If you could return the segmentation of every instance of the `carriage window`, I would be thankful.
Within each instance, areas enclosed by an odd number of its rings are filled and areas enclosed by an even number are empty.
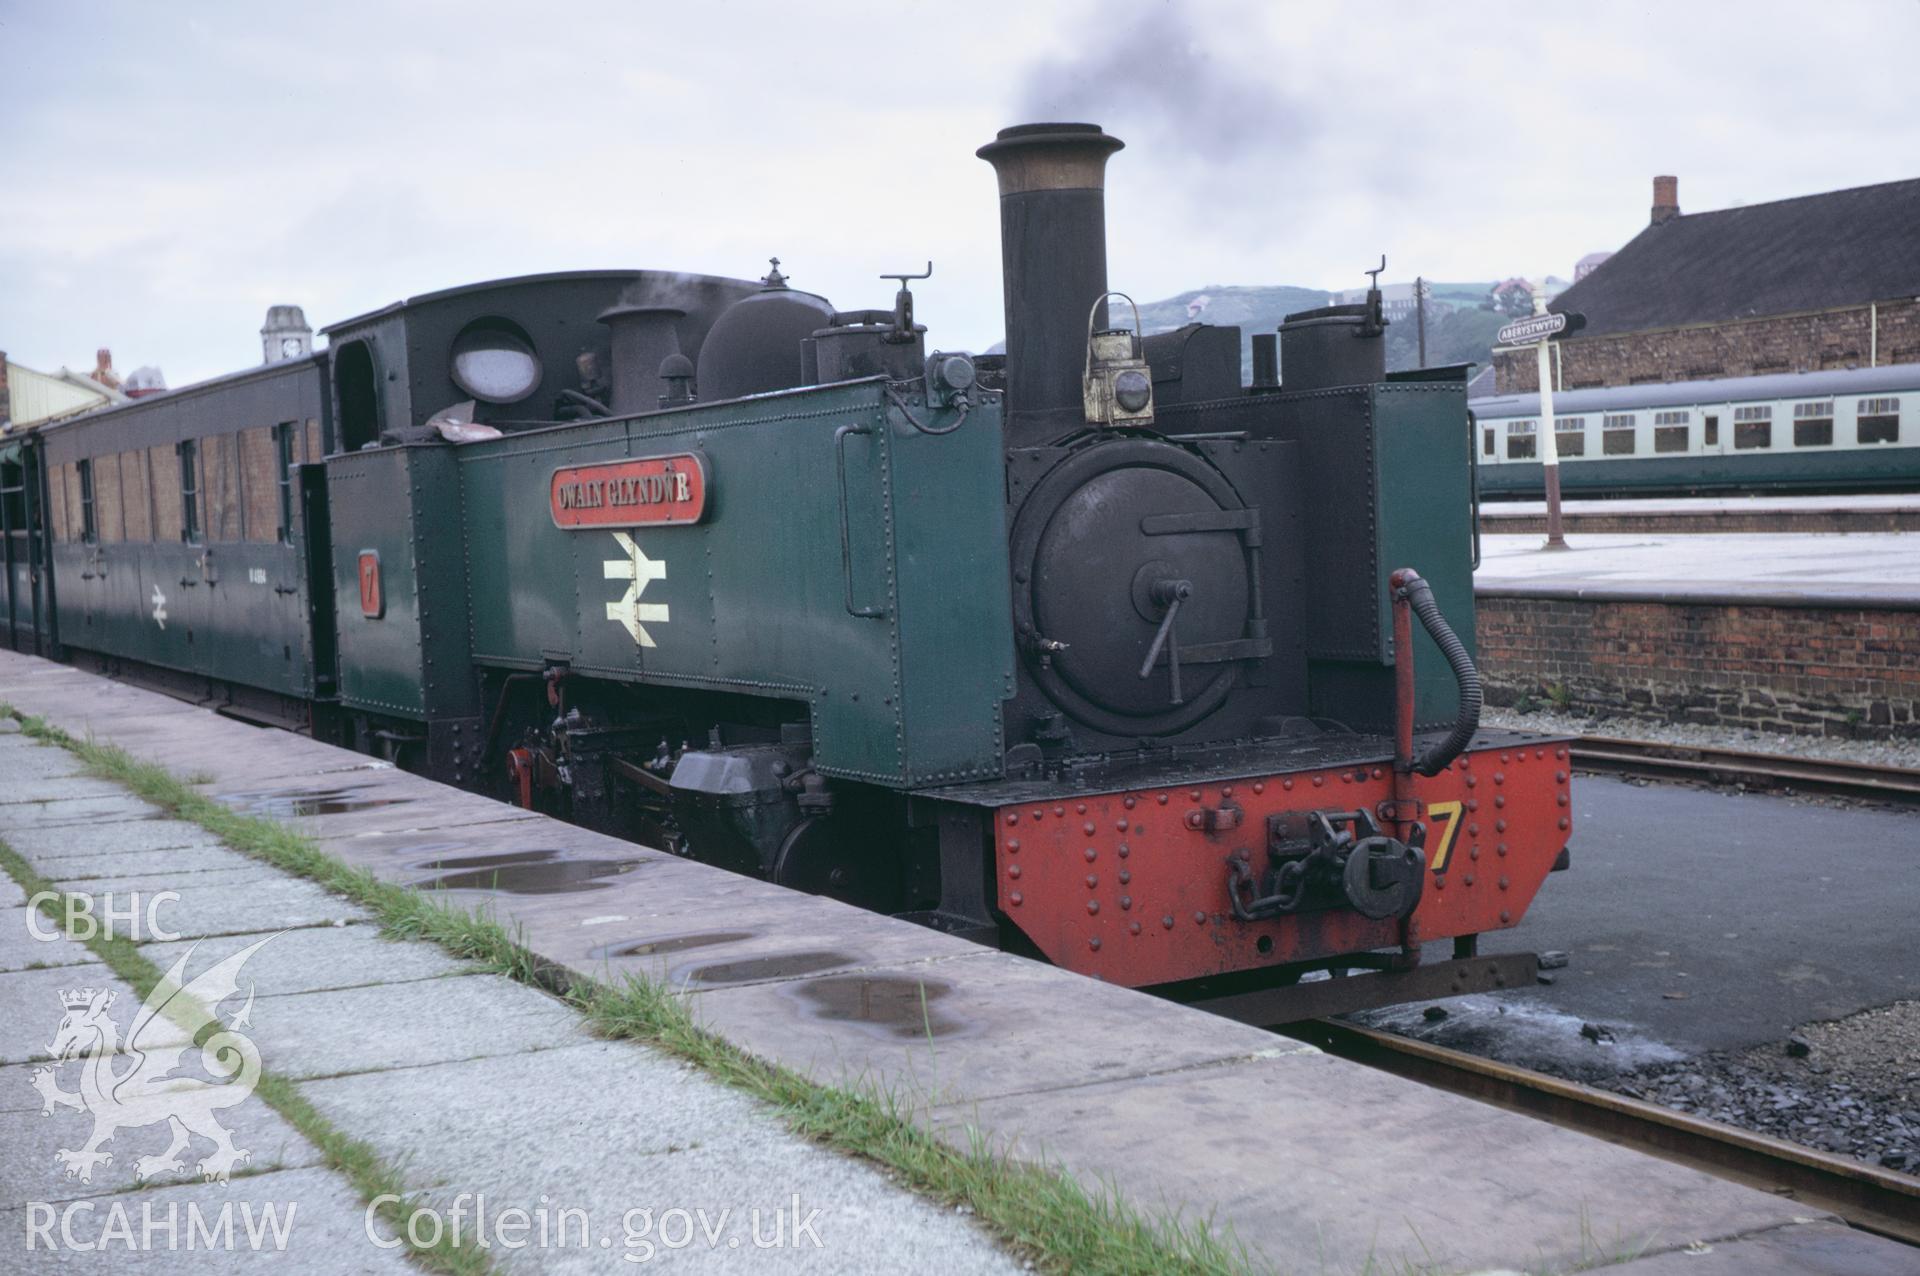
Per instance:
[[[81,539],[88,543],[95,543],[98,539],[96,518],[93,468],[91,459],[82,459],[77,464],[80,493],[81,525]]]
[[[25,510],[23,476],[23,466],[17,462],[0,463],[0,528],[8,532],[21,530],[25,521]]]
[[[1675,453],[1687,451],[1689,446],[1689,413],[1685,411],[1663,411],[1655,413],[1654,424],[1654,452],[1659,453]]]
[[[1483,430],[1484,437],[1483,450],[1485,455],[1493,457],[1496,453],[1496,432],[1492,427],[1488,427]]]
[[[245,520],[244,538],[256,542],[272,542],[283,538],[280,511],[281,491],[285,470],[278,462],[282,452],[278,437],[284,427],[259,427],[241,431],[235,438],[240,475],[241,496]]]
[[[80,473],[80,462],[65,464],[66,512],[66,540],[79,542],[88,538],[87,521],[83,515]]]
[[[151,494],[146,464],[147,454],[143,451],[132,451],[120,454],[119,463],[124,513],[124,538],[131,542],[147,542],[152,539]]]
[[[153,512],[152,539],[159,544],[182,540],[182,516],[181,503],[173,497],[167,479],[179,466],[174,447],[162,444],[148,449],[147,464],[153,491],[152,508]]]
[[[95,528],[98,540],[104,543],[117,543],[124,539],[123,505],[119,458],[115,453],[95,457],[92,463],[93,472]]]
[[[1856,441],[1861,444],[1897,443],[1899,439],[1899,397],[1885,397],[1859,400],[1857,407]]]
[[[1719,443],[1719,417],[1715,414],[1709,414],[1703,417],[1703,447],[1716,447]]]
[[[290,543],[293,518],[292,485],[292,469],[295,463],[296,436],[300,427],[298,422],[287,422],[275,427],[277,464],[279,516],[278,540],[282,543]]]
[[[1555,425],[1555,444],[1557,457],[1580,457],[1585,455],[1586,422],[1583,416],[1557,418]]]
[[[1734,447],[1738,450],[1770,449],[1772,442],[1772,407],[1767,405],[1735,407]]]
[[[241,509],[238,479],[238,438],[231,434],[216,434],[205,437],[201,451],[204,532],[208,540],[215,543],[238,541],[241,537]]]
[[[191,544],[199,544],[202,539],[199,503],[199,488],[198,439],[187,439],[178,444],[178,455],[182,501],[182,539]]]
[[[1794,408],[1794,447],[1829,446],[1833,443],[1833,401],[1799,402]]]
[[[1603,420],[1603,454],[1608,455],[1633,455],[1636,450],[1636,417],[1632,414],[1607,414]]]
[[[54,540],[63,542],[70,539],[67,523],[66,479],[69,468],[65,463],[51,466],[48,470],[49,527]]]
[[[1535,435],[1537,424],[1534,420],[1516,420],[1507,423],[1507,459],[1532,459],[1536,454],[1536,440]]]

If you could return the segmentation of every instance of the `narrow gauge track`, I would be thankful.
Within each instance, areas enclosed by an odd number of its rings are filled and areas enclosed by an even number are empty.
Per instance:
[[[1573,762],[1578,769],[1658,778],[1695,780],[1721,784],[1742,783],[1754,788],[1786,788],[1876,801],[1920,804],[1920,770],[1782,755],[1753,753],[1707,747],[1596,736],[1577,737],[1572,744]]]
[[[1315,1020],[1286,1026],[1285,1032],[1344,1058],[1570,1128],[1804,1203],[1811,1209],[1832,1213],[1853,1226],[1920,1247],[1920,1180],[1911,1177],[1566,1080],[1338,1021]]]

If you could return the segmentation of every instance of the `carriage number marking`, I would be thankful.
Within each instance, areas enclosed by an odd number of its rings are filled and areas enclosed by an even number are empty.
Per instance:
[[[1429,816],[1436,820],[1445,819],[1445,824],[1432,859],[1432,869],[1437,874],[1445,871],[1460,826],[1463,804],[1460,800],[1432,804],[1429,808]]]

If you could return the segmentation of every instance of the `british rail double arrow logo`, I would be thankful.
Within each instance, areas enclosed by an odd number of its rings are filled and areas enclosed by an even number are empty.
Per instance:
[[[655,647],[656,643],[644,623],[666,624],[670,621],[668,604],[641,602],[641,596],[652,581],[665,579],[667,566],[663,560],[650,560],[628,533],[616,531],[613,535],[626,557],[602,561],[605,579],[630,581],[623,598],[605,604],[607,618],[622,624],[640,647]]]

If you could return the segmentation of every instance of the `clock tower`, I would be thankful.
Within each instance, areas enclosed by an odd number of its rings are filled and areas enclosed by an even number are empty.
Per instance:
[[[313,331],[306,321],[301,307],[296,305],[275,305],[268,308],[265,324],[260,331],[263,344],[264,362],[270,364],[311,354],[313,347]]]

